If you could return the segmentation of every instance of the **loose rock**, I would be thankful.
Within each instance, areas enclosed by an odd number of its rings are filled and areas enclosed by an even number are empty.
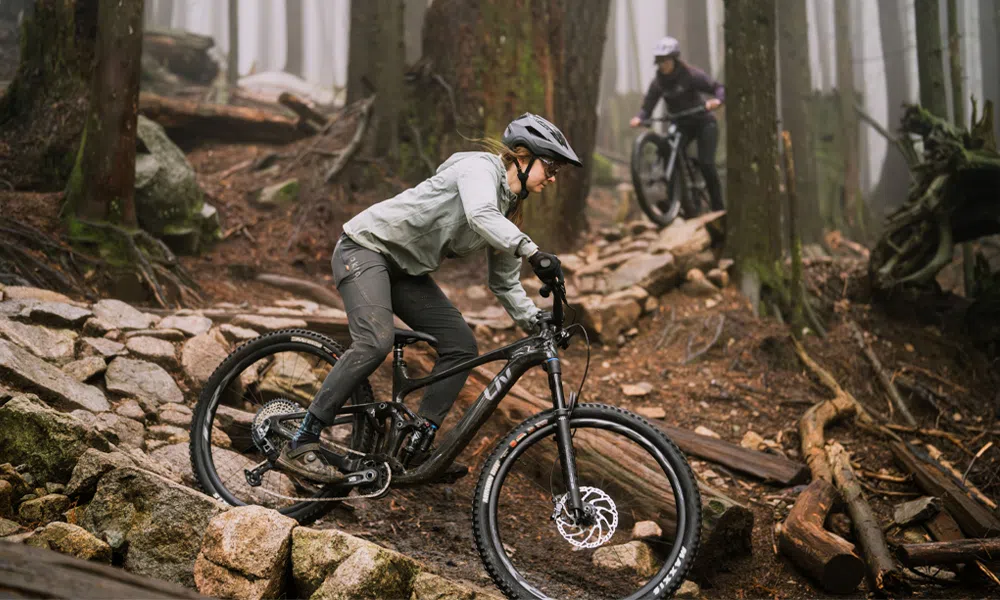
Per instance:
[[[592,561],[597,566],[614,570],[631,570],[643,577],[652,577],[659,569],[657,559],[648,545],[641,541],[633,541],[626,544],[614,546],[606,546],[598,548],[593,554]]]
[[[254,330],[229,324],[224,324],[219,327],[219,329],[225,339],[232,344],[236,344],[253,339],[258,337],[258,333]]]
[[[0,336],[1,336],[22,347],[39,357],[51,361],[64,362],[69,360],[73,357],[76,334],[71,331],[21,323],[0,317]]]
[[[110,546],[81,527],[72,524],[60,522],[54,522],[34,532],[25,539],[24,543],[28,545],[48,549],[82,559],[101,563],[110,564],[112,555]]]
[[[123,395],[146,399],[159,403],[182,403],[184,399],[183,394],[172,377],[162,367],[148,362],[120,357],[113,360],[109,365],[105,377],[106,385],[108,390]]]
[[[647,382],[641,382],[637,384],[626,384],[622,385],[622,391],[625,396],[632,397],[639,397],[648,395],[653,390],[653,386]]]
[[[170,369],[175,369],[178,365],[176,351],[173,344],[168,341],[150,337],[130,337],[126,343],[126,347],[130,353],[138,358],[148,360]]]
[[[228,344],[218,331],[211,331],[196,336],[184,343],[181,355],[181,361],[185,374],[192,383],[199,387],[204,386],[218,365],[222,363],[229,354]]]
[[[24,502],[20,506],[18,510],[19,519],[23,522],[35,524],[44,524],[61,518],[61,513],[69,507],[70,501],[67,496],[59,494],[47,494],[36,499]]]
[[[102,356],[109,359],[126,354],[125,345],[103,337],[86,337],[81,340],[82,343],[81,354],[88,355]]]
[[[97,356],[90,356],[67,364],[62,367],[63,372],[79,382],[83,383],[105,372],[107,364],[104,358]]]
[[[93,312],[98,319],[110,325],[112,329],[126,330],[147,329],[157,322],[158,317],[144,313],[123,302],[113,299],[104,299],[93,305]]]

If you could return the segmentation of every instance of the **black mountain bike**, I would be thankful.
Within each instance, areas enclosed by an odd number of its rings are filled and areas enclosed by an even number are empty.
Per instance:
[[[710,204],[706,186],[696,158],[690,155],[686,149],[690,141],[683,138],[677,123],[679,119],[707,112],[703,105],[688,110],[644,121],[643,125],[647,126],[656,121],[668,121],[667,132],[663,135],[651,130],[644,131],[635,139],[630,162],[631,174],[637,200],[641,208],[651,221],[661,226],[669,225],[681,212],[688,218],[697,216],[706,211]]]
[[[437,482],[476,434],[521,376],[535,366],[547,371],[553,408],[528,418],[500,442],[482,467],[472,506],[473,534],[480,556],[497,586],[510,598],[661,598],[672,594],[692,565],[699,544],[701,503],[696,483],[684,456],[662,432],[637,415],[613,406],[575,403],[577,394],[564,395],[559,353],[583,326],[563,327],[564,287],[561,278],[546,283],[542,294],[554,296],[552,321],[539,333],[426,378],[408,377],[403,347],[416,342],[437,343],[433,337],[416,331],[396,330],[393,361],[394,375],[392,401],[374,401],[370,385],[360,386],[333,425],[324,430],[322,441],[326,458],[348,476],[344,483],[325,485],[299,480],[276,469],[273,463],[298,426],[326,373],[342,353],[342,347],[323,335],[303,330],[283,330],[259,337],[238,348],[219,366],[202,391],[192,424],[190,451],[195,475],[206,492],[231,505],[262,504],[306,523],[319,517],[340,501],[384,496],[392,488]],[[438,380],[500,359],[507,362],[436,448],[424,421],[403,403],[407,395]]]

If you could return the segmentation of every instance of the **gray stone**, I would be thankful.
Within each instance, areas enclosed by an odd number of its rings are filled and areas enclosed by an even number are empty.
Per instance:
[[[218,515],[209,523],[195,567],[195,582],[200,593],[212,597],[260,600],[282,596],[291,545],[291,532],[297,525],[296,521],[273,510],[251,505],[231,509]]]
[[[102,337],[86,337],[81,340],[82,345],[81,350],[81,354],[88,355],[101,356],[108,359],[126,354],[125,345],[115,341]]]
[[[5,538],[17,534],[22,528],[17,522],[4,518],[0,518],[0,538]]]
[[[632,535],[632,539],[657,538],[662,537],[663,533],[662,529],[659,524],[653,521],[639,521],[633,526]]]
[[[257,203],[268,207],[281,206],[296,202],[298,200],[299,188],[299,183],[297,178],[292,178],[261,189],[257,197]]]
[[[126,418],[134,420],[141,423],[145,422],[146,418],[146,413],[135,399],[129,399],[124,401],[115,408],[115,413]]]
[[[43,486],[47,492],[51,494],[64,494],[66,486],[64,484],[53,482],[48,482]]]
[[[76,525],[60,522],[53,522],[41,529],[35,531],[23,542],[28,545],[51,550],[86,560],[103,563],[110,564],[112,555],[110,546],[103,541],[98,539],[85,529]]]
[[[150,439],[166,441],[170,444],[186,444],[190,438],[189,432],[185,429],[169,425],[155,425],[147,428],[147,434]]]
[[[228,344],[222,335],[216,329],[196,336],[185,342],[181,352],[181,362],[185,374],[192,383],[199,388],[204,386],[218,365],[222,363],[229,354]]]
[[[60,494],[47,494],[36,499],[24,502],[20,506],[18,510],[19,519],[23,522],[35,524],[45,524],[54,521],[61,517],[61,513],[70,507],[70,500],[67,496]]]
[[[11,506],[17,503],[23,496],[31,491],[31,485],[28,480],[31,476],[27,473],[23,474],[17,471],[14,466],[9,463],[0,464],[0,481],[6,482],[11,487],[6,494],[9,499],[9,503]]]
[[[52,329],[43,326],[20,323],[0,316],[0,335],[14,343],[28,350],[41,358],[52,361],[67,361],[72,359],[76,335],[73,331]]]
[[[604,546],[596,549],[591,560],[596,566],[618,571],[632,571],[642,577],[649,577],[655,574],[659,569],[659,564],[652,550],[643,541],[633,541],[622,545],[612,546]]]
[[[103,435],[113,444],[128,448],[142,449],[144,441],[145,430],[142,424],[134,420],[126,418],[111,412],[104,412],[96,414],[86,411],[78,410],[71,413],[75,417],[92,427],[98,432]]]
[[[124,302],[113,299],[103,299],[93,306],[94,315],[99,319],[111,325],[111,329],[125,330],[148,329],[159,320],[156,316],[142,312]]]
[[[136,337],[147,337],[174,342],[183,340],[187,337],[184,332],[176,329],[144,329],[125,332],[125,338],[130,339]]]
[[[184,405],[176,404],[166,404],[161,407],[158,413],[158,419],[161,424],[181,428],[186,430],[190,428],[192,420],[192,415],[190,410],[184,411],[178,409],[182,407],[187,409]]]
[[[194,486],[196,480],[193,473],[190,455],[190,447],[187,441],[177,443],[164,440],[163,445],[149,452],[149,459],[157,464],[160,469],[170,474],[170,479],[189,485]],[[219,469],[225,470],[226,466],[220,464]]]
[[[106,440],[89,427],[75,418],[52,409],[32,395],[21,395],[9,400],[0,410],[0,457],[15,464],[25,464],[30,472],[42,482],[54,481],[61,482],[68,480],[78,458],[89,448],[107,450],[111,448]]]
[[[697,583],[689,580],[685,580],[674,594],[674,598],[686,600],[695,600],[701,598],[701,590]]]
[[[99,356],[91,356],[68,363],[62,367],[62,371],[79,382],[83,383],[105,372],[107,365],[105,359]]]
[[[67,484],[65,493],[72,498],[88,499],[92,496],[101,477],[106,473],[117,468],[136,466],[136,461],[128,455],[121,451],[109,452],[104,452],[94,449],[88,449],[80,457],[72,472],[72,476]]]
[[[168,328],[178,330],[184,333],[188,336],[196,336],[208,332],[212,326],[212,320],[206,317],[199,315],[171,315],[163,319],[157,326],[159,328]]]
[[[410,600],[474,600],[481,597],[473,590],[465,587],[429,572],[422,571],[413,580]]]
[[[238,315],[231,320],[231,324],[240,327],[244,327],[260,331],[272,331],[289,328],[303,328],[307,327],[307,322],[302,319],[263,316],[259,315]]]
[[[175,347],[171,342],[150,337],[141,336],[137,337],[129,338],[126,343],[126,347],[131,354],[138,358],[148,360],[171,369],[177,368],[178,364]]]
[[[415,561],[398,553],[366,542],[330,574],[312,596],[310,600],[350,600],[361,597],[392,598],[405,598],[410,595],[413,581],[419,571],[419,566]]]
[[[206,207],[196,175],[185,155],[170,139],[160,125],[140,115],[137,126],[137,136],[147,151],[138,153],[136,159],[135,203],[138,220],[143,229],[164,240],[178,251],[189,253],[197,252],[202,245],[218,238],[218,221],[210,207]]]
[[[573,304],[580,314],[580,320],[588,330],[600,339],[605,341],[614,340],[619,333],[631,329],[641,316],[642,308],[638,302],[626,295],[610,295],[606,297],[598,296],[585,296],[579,304]]]
[[[29,301],[17,316],[36,324],[60,328],[65,327],[79,327],[94,314],[85,308],[61,302]]]
[[[307,405],[319,390],[322,382],[316,373],[312,371],[311,365],[301,354],[286,352],[276,354],[274,360],[263,375],[258,389],[263,393],[293,399],[299,399]]]
[[[162,367],[148,362],[120,357],[114,359],[109,365],[105,377],[107,390],[126,396],[130,396],[154,401],[158,403],[182,403],[184,399],[183,394],[172,377]]]
[[[124,554],[123,567],[131,573],[170,581],[190,587],[194,585],[193,569],[207,525],[223,508],[220,503],[207,496],[147,471],[129,467],[114,469],[102,477],[92,500],[85,511],[81,525],[93,534],[109,543],[115,553]]]
[[[612,292],[623,290],[638,285],[645,289],[653,296],[658,296],[670,290],[677,283],[679,276],[678,268],[673,256],[669,252],[655,255],[640,254],[622,264],[612,273],[607,277],[608,291]]]
[[[228,323],[220,326],[219,329],[225,339],[232,344],[236,344],[256,338],[259,334],[254,330],[236,326]]]

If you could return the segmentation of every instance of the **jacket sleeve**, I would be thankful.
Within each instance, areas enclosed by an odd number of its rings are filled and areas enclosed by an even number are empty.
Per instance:
[[[642,106],[637,116],[642,120],[646,120],[651,116],[653,111],[662,95],[662,92],[655,76],[647,90]]]
[[[469,165],[463,165],[457,176],[457,188],[469,226],[493,248],[513,258],[529,256],[539,248],[527,235],[503,215],[498,206],[497,197],[498,182],[494,167],[487,159],[464,160]]]
[[[528,296],[520,282],[520,275],[522,259],[508,254],[494,251],[487,249],[488,267],[488,286],[501,304],[518,326],[527,333],[532,333],[535,322],[535,317],[539,310]]]
[[[715,80],[702,70],[695,67],[689,67],[691,74],[694,88],[700,92],[713,95],[721,102],[725,102],[725,88],[723,84]]]

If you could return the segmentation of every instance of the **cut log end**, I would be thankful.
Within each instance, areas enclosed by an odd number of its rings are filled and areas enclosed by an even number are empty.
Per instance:
[[[863,561],[852,553],[841,553],[830,558],[824,567],[820,579],[823,589],[831,593],[840,594],[848,594],[856,591],[864,577],[865,570]]]

